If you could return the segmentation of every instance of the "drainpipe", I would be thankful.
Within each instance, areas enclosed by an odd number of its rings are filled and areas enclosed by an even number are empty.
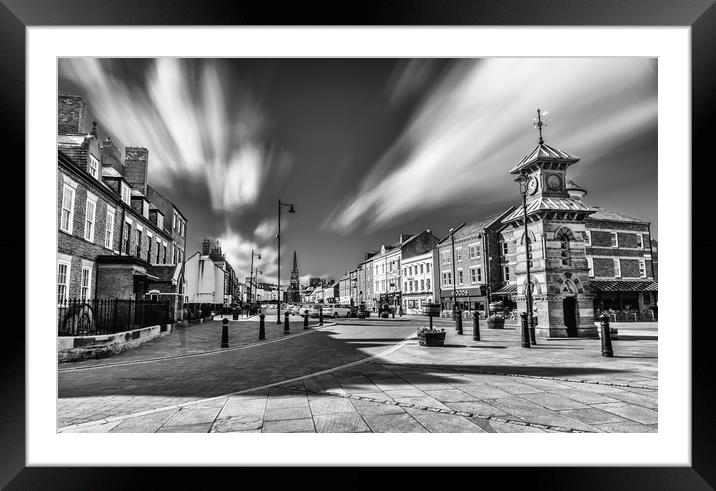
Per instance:
[[[487,298],[486,313],[486,318],[489,310],[489,304],[491,301],[491,285],[490,280],[489,243],[489,239],[487,233],[487,229],[483,229],[482,233],[484,244],[484,256],[483,263],[485,267],[485,278]]]

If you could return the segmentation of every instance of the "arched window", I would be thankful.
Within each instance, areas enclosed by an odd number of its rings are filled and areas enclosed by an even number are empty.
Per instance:
[[[555,240],[559,241],[560,245],[560,252],[561,264],[565,266],[571,265],[571,260],[570,241],[576,240],[573,233],[570,229],[566,227],[561,227],[555,234]]]

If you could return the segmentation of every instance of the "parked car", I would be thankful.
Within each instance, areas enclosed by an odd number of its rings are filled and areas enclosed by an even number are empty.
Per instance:
[[[319,308],[320,308],[326,307],[322,304],[312,304],[309,308],[309,317],[315,318],[319,317]],[[324,309],[324,317],[325,315],[325,308]]]
[[[332,313],[329,315],[335,318],[342,317],[352,317],[352,311],[350,306],[337,304],[332,306]],[[325,316],[325,311],[324,314]]]

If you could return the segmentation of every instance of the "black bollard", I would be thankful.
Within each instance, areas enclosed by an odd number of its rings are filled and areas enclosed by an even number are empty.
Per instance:
[[[285,312],[284,317],[284,334],[289,334],[289,313],[287,312]]]
[[[479,312],[474,310],[473,315],[473,340],[478,341],[480,341],[479,320]]]
[[[304,310],[304,320],[303,325],[304,329],[308,329],[308,310]]]
[[[463,335],[462,316],[462,311],[458,309],[456,311],[456,318],[455,316],[456,322],[456,330],[458,335]]]
[[[322,307],[319,307],[319,326],[322,326],[323,324],[323,311]]]
[[[395,309],[392,309],[392,317],[394,320],[395,316]]]
[[[611,335],[609,321],[609,315],[603,313],[600,317],[601,336],[602,354],[603,357],[613,357],[613,352],[611,340]]]
[[[530,340],[532,345],[536,345],[536,337],[535,324],[535,320],[534,313],[533,313],[531,318],[531,322],[529,324],[529,328]]]
[[[239,317],[238,310],[236,309],[234,309],[233,314],[233,320],[238,320],[238,315]]]
[[[529,348],[531,347],[529,331],[528,324],[528,314],[525,312],[520,313],[521,321],[521,346],[524,348]]]
[[[260,318],[259,325],[259,340],[264,340],[265,338],[265,315],[263,312],[259,314],[259,320]]]
[[[228,318],[224,317],[222,321],[222,330],[221,347],[224,348],[228,348],[229,346],[228,333],[228,322],[229,322]]]

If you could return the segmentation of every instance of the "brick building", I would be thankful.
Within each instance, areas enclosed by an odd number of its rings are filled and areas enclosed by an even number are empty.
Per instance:
[[[509,249],[502,244],[511,244],[511,240],[506,241],[500,232],[504,227],[500,220],[513,211],[514,206],[505,211],[460,225],[438,242],[436,249],[437,270],[435,277],[440,301],[443,310],[452,311],[456,302],[458,309],[467,311],[480,310],[487,310],[487,304],[491,299],[493,292],[510,283],[504,276],[506,267],[509,275],[509,264],[504,252]]]
[[[58,236],[57,282],[58,302],[72,298],[87,299],[99,298],[140,299],[169,295],[175,307],[175,318],[180,318],[183,296],[182,291],[181,266],[170,261],[168,250],[173,237],[164,230],[161,212],[150,213],[152,203],[142,194],[133,194],[134,188],[127,177],[127,170],[132,164],[124,160],[121,146],[111,141],[100,147],[95,122],[91,131],[87,134],[85,125],[86,102],[82,97],[61,95],[58,98]]]

